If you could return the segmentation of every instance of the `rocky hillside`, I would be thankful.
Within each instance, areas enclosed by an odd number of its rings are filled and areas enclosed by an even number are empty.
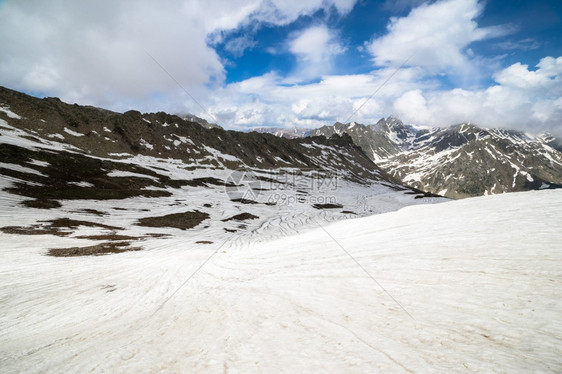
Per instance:
[[[182,247],[195,248],[219,242],[273,237],[298,231],[305,227],[324,222],[396,210],[408,205],[443,201],[421,191],[404,186],[381,170],[353,142],[349,135],[287,139],[268,134],[234,132],[216,128],[207,129],[200,125],[166,113],[142,113],[131,111],[121,114],[97,108],[66,104],[55,98],[39,99],[0,87],[0,204],[4,219],[0,229],[0,235],[8,236],[5,242],[27,241],[29,235],[38,235],[48,243],[58,243],[46,253],[55,256],[97,255],[143,249],[145,241],[181,239]]]
[[[452,198],[458,198],[508,192],[561,187],[562,183],[562,156],[560,140],[546,133],[536,138],[522,132],[499,129],[482,129],[475,125],[466,123],[447,128],[416,128],[391,117],[369,126],[354,123],[348,124],[339,123],[315,130],[312,135],[349,134],[352,138],[379,167],[406,184]]]
[[[18,92],[2,88],[0,92],[0,105],[17,115],[11,117],[0,109],[0,118],[5,118],[11,126],[29,132],[38,144],[50,140],[69,145],[90,155],[103,157],[126,158],[135,155],[178,159],[195,166],[207,166],[232,169],[243,168],[290,168],[328,170],[339,173],[349,179],[374,181],[387,178],[353,142],[349,136],[319,137],[291,140],[267,134],[226,131],[220,128],[205,128],[200,125],[166,113],[141,113],[137,111],[129,111],[123,114],[92,107],[66,104],[55,98],[37,99]]]

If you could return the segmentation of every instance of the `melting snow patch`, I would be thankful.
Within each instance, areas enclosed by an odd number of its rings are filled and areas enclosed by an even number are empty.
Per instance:
[[[32,161],[27,162],[28,164],[33,165],[44,167],[50,166],[50,163],[43,161],[36,160],[32,160]]]
[[[421,182],[421,173],[412,173],[410,174],[409,174],[404,177],[404,181],[411,182],[409,181],[414,181]]]
[[[158,182],[158,178],[156,177],[143,174],[125,171],[124,171],[115,170],[110,172],[106,175],[109,177],[130,177],[145,178],[153,180],[157,182]]]
[[[152,150],[154,149],[154,146],[142,138],[140,140],[140,144],[146,148]]]
[[[3,168],[12,170],[24,173],[33,174],[45,177],[47,176],[45,175],[34,169],[33,169],[16,164],[6,163],[0,162],[0,168]]]
[[[9,111],[9,106],[0,104],[0,111],[5,113],[9,118],[18,119],[22,119],[22,117],[18,115],[10,110]]]
[[[73,136],[80,137],[85,136],[85,134],[79,133],[69,129],[65,127],[63,128],[64,132]]]
[[[104,126],[103,130],[106,132],[107,132],[111,133],[112,131],[108,128]]]
[[[60,139],[58,140],[63,140],[65,139],[63,135],[59,134],[48,134],[47,137],[51,138]]]
[[[194,142],[190,139],[186,137],[175,135],[182,143],[190,144],[194,146],[195,146]],[[176,145],[175,143],[174,141],[174,145]]]
[[[204,147],[207,152],[212,154],[216,158],[220,158],[227,161],[239,162],[242,161],[238,158],[232,155],[228,154],[224,154],[218,150],[211,147],[205,146]]]
[[[88,182],[82,181],[80,182],[69,182],[66,184],[73,185],[80,187],[89,188],[94,187],[94,185]]]

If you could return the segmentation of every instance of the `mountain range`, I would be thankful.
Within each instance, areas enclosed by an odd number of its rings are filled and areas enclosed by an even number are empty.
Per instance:
[[[95,372],[246,372],[562,372],[562,341],[559,213],[562,208],[562,189],[493,195],[461,200],[444,199],[406,186],[377,164],[420,152],[437,159],[472,147],[466,162],[477,160],[476,146],[514,163],[531,142],[538,156],[555,158],[556,139],[531,140],[509,132],[484,131],[467,124],[446,130],[419,130],[388,119],[373,127],[351,124],[332,127],[336,134],[289,139],[268,134],[227,131],[164,113],[117,113],[94,107],[66,104],[55,98],[39,99],[0,87],[0,364],[4,373],[51,372],[72,373]],[[357,146],[352,137],[369,132],[381,134],[381,143]],[[503,133],[505,148],[496,145]]]
[[[253,128],[252,132],[264,133],[268,133],[280,137],[292,139],[306,137],[312,134],[313,130],[311,129],[305,129],[294,127],[287,128],[273,127],[259,127],[257,128]]]
[[[162,232],[171,228],[187,230],[194,243],[221,240],[227,235],[267,237],[267,232],[290,234],[318,221],[324,222],[396,210],[408,205],[444,201],[418,189],[406,186],[374,164],[347,134],[288,139],[269,134],[237,132],[186,120],[166,113],[114,112],[98,108],[65,103],[56,98],[40,99],[0,87],[0,198],[3,212],[14,217],[14,226],[0,227],[1,232],[26,235],[45,234],[68,236],[74,240],[80,236],[92,244],[91,235],[78,235],[82,227],[97,227],[110,232],[95,237],[94,244],[86,247],[72,245],[73,251],[63,250],[64,255],[101,253],[141,248],[148,235],[177,235],[176,231]],[[153,233],[128,232],[122,228],[125,223],[131,226],[153,227]]]
[[[562,187],[562,144],[560,140],[547,133],[538,136],[534,136],[518,131],[499,129],[484,129],[470,123],[464,123],[446,128],[421,128],[405,124],[398,119],[390,117],[371,125],[337,123],[332,126],[324,126],[311,132],[312,137],[322,135],[329,137],[335,134],[349,134],[355,143],[362,148],[366,155],[382,169],[406,184],[420,189],[451,198],[462,198],[490,194]]]

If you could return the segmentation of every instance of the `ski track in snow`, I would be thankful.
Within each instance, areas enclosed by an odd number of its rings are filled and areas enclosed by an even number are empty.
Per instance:
[[[497,195],[433,205],[411,206],[396,212],[322,225],[330,235],[318,228],[275,239],[248,237],[196,247],[182,235],[142,243],[146,250],[115,255],[69,258],[45,257],[45,248],[66,244],[72,239],[42,236],[30,237],[0,234],[2,245],[0,268],[0,367],[4,373],[35,372],[124,372],[444,372],[558,372],[562,370],[562,302],[560,293],[562,277],[559,212],[562,208],[562,190]],[[412,316],[412,320],[329,236],[333,236]],[[266,224],[291,232],[295,224],[288,215]],[[312,227],[322,219],[302,217],[302,221]],[[202,263],[208,260],[198,273],[190,278]]]

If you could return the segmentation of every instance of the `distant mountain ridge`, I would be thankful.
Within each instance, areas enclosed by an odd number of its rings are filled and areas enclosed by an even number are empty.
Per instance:
[[[308,136],[315,130],[311,129],[306,129],[294,127],[290,128],[268,127],[259,127],[257,128],[253,128],[250,132],[265,133],[272,134],[276,136],[291,139],[300,138]]]
[[[0,87],[0,206],[4,219],[0,227],[0,234],[14,240],[34,241],[29,235],[41,235],[49,246],[42,254],[59,257],[105,255],[147,249],[155,240],[160,248],[170,242],[180,243],[182,251],[214,245],[217,251],[227,242],[236,245],[249,240],[267,240],[296,233],[332,221],[393,211],[409,205],[443,202],[447,200],[404,185],[375,165],[353,141],[349,135],[287,139],[268,134],[227,131],[218,127],[206,128],[198,123],[165,113],[114,112],[99,108],[65,103],[56,98],[41,99]]]
[[[232,168],[249,167],[263,168],[288,167],[344,171],[349,175],[378,178],[380,172],[347,135],[330,138],[284,139],[269,134],[247,133],[226,130],[213,126],[208,127],[164,112],[143,114],[133,110],[123,113],[118,113],[94,107],[67,104],[56,98],[39,99],[4,88],[0,88],[0,104],[9,107],[10,111],[18,113],[17,118],[10,118],[0,110],[0,118],[4,118],[13,126],[28,131],[38,137],[36,141],[40,144],[42,138],[61,142],[94,156],[120,158],[141,154],[154,157],[179,159],[195,165]],[[353,164],[348,162],[335,151],[339,148],[353,159]]]
[[[173,193],[158,190],[165,188],[180,189],[184,186],[204,187],[223,193],[241,188],[253,198],[237,197],[245,202],[260,197],[264,205],[280,198],[317,208],[318,201],[325,198],[317,187],[320,182],[330,193],[346,195],[335,190],[342,184],[363,190],[375,185],[378,192],[407,196],[402,200],[409,201],[426,196],[424,192],[403,185],[372,162],[347,134],[324,137],[311,137],[290,139],[254,132],[227,131],[219,127],[207,128],[198,123],[165,113],[142,113],[132,110],[121,114],[99,108],[65,103],[56,98],[39,99],[0,86],[0,177],[15,180],[16,187],[8,187],[12,193],[37,199],[26,203],[37,206],[56,206],[58,200],[91,199],[101,197],[159,196]],[[192,180],[175,180],[174,175],[179,166],[181,175],[188,171],[196,177]],[[369,212],[361,202],[353,202],[354,206]],[[341,204],[331,204],[348,212]],[[241,176],[231,182],[231,175]],[[147,164],[161,166],[147,168]]]
[[[179,117],[189,122],[197,123],[203,127],[207,129],[213,128],[217,128],[222,129],[222,127],[215,123],[211,123],[204,119],[199,117],[192,114],[177,114]]]
[[[534,137],[519,131],[500,129],[483,129],[473,124],[465,123],[447,128],[416,128],[390,116],[371,125],[337,123],[332,126],[325,126],[312,132],[314,136],[322,135],[327,136],[349,134],[355,143],[362,148],[369,158],[389,174],[399,179],[406,184],[451,198],[460,198],[490,194],[548,188],[562,187],[562,149],[560,140],[549,134]]]

